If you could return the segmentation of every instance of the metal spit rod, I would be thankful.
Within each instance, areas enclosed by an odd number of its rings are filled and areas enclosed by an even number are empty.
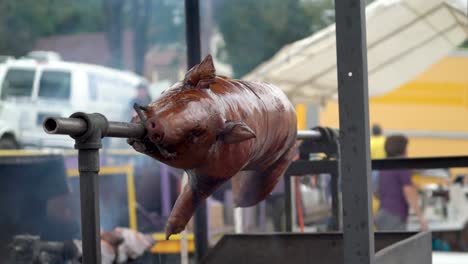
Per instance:
[[[82,134],[86,132],[88,128],[86,121],[80,118],[60,118],[53,117],[47,118],[44,122],[44,129],[46,133],[51,134],[59,134],[77,136]],[[108,127],[103,136],[111,137],[126,138],[139,138],[143,137],[145,133],[145,129],[140,124],[134,123],[116,122],[108,121]]]
[[[60,118],[52,117],[46,119],[44,123],[44,129],[46,133],[51,134],[78,135],[83,134],[87,130],[87,126],[86,121],[80,118]],[[134,123],[116,122],[108,122],[108,128],[104,136],[110,137],[129,138],[139,138],[143,137],[145,133],[145,129],[139,124]],[[311,130],[299,130],[297,133],[297,139],[306,139],[319,140],[323,137],[319,131]]]
[[[321,133],[319,131],[311,130],[299,130],[297,133],[297,138],[300,139],[309,139],[320,140],[322,137]]]

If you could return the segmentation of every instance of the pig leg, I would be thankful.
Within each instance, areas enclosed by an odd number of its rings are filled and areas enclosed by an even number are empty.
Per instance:
[[[199,205],[221,185],[226,180],[215,180],[205,177],[197,175],[191,176],[189,173],[189,183],[184,188],[178,197],[169,217],[165,228],[166,240],[173,234],[177,234],[184,230],[185,227]]]
[[[195,210],[199,199],[193,197],[196,196],[189,185],[186,185],[178,197],[169,217],[165,228],[166,240],[173,234],[177,234],[184,230],[185,227]]]
[[[287,152],[278,160],[274,164],[262,171],[241,171],[232,178],[232,185],[234,201],[236,207],[246,207],[253,206],[267,197],[275,187],[280,178],[284,173],[290,164],[295,154],[296,148],[293,148]]]

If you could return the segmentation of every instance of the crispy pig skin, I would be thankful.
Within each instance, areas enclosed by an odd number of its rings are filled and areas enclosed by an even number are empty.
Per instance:
[[[210,195],[222,184],[231,178],[235,204],[239,207],[253,206],[267,197],[289,165],[296,152],[297,119],[294,108],[283,92],[277,87],[270,84],[238,80],[216,75],[211,56],[207,56],[202,62],[188,71],[183,81],[177,83],[165,91],[154,102],[143,108],[145,120],[135,117],[132,121],[145,125],[148,132],[144,139],[129,139],[129,143],[134,149],[168,165],[185,170],[189,176],[188,182],[177,199],[166,226],[166,236],[182,232],[198,205]]]

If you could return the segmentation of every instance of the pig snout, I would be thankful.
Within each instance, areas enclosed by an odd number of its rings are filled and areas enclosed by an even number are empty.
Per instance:
[[[157,120],[153,119],[150,119],[146,121],[146,126],[149,138],[153,143],[160,143],[163,141],[165,134],[164,128]]]

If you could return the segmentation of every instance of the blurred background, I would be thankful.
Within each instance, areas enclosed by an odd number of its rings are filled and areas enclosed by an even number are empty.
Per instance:
[[[15,234],[32,234],[48,241],[62,241],[80,238],[79,192],[76,152],[71,138],[46,135],[42,128],[44,118],[50,116],[66,117],[77,111],[104,113],[111,121],[129,121],[133,114],[132,106],[134,102],[146,104],[159,96],[160,92],[183,78],[187,70],[186,57],[184,0],[1,0],[0,6],[0,262],[9,255],[8,245]],[[409,157],[465,155],[468,147],[468,34],[466,18],[467,0],[431,0],[426,9],[418,9],[417,1],[368,0],[368,26],[370,123],[380,125],[384,136],[400,132],[409,137],[408,153]],[[300,130],[318,126],[339,127],[336,87],[335,22],[333,0],[202,0],[200,4],[202,56],[210,54],[214,57],[217,74],[231,77],[270,82],[283,89],[296,107]],[[108,231],[122,226],[153,235],[158,240],[181,186],[183,172],[136,153],[121,139],[105,139],[101,157],[101,228]],[[327,231],[330,213],[329,176],[310,174],[297,190],[301,195],[305,225],[312,231]],[[245,232],[261,232],[280,231],[284,224],[284,214],[297,212],[284,212],[281,195],[244,210],[243,224]],[[232,199],[228,185],[208,200],[208,219],[211,243],[215,243],[223,233],[235,232]],[[468,172],[462,169],[441,168],[429,171],[414,171],[413,179],[421,189],[422,197],[432,190],[447,187],[450,181],[465,176]],[[434,204],[433,209],[427,209],[428,217],[442,221],[447,219],[437,198],[427,198],[426,204]],[[151,249],[154,255],[179,254],[179,244],[161,243]],[[189,251],[193,253],[193,236],[189,236]],[[378,199],[374,199],[374,212],[378,207]]]

